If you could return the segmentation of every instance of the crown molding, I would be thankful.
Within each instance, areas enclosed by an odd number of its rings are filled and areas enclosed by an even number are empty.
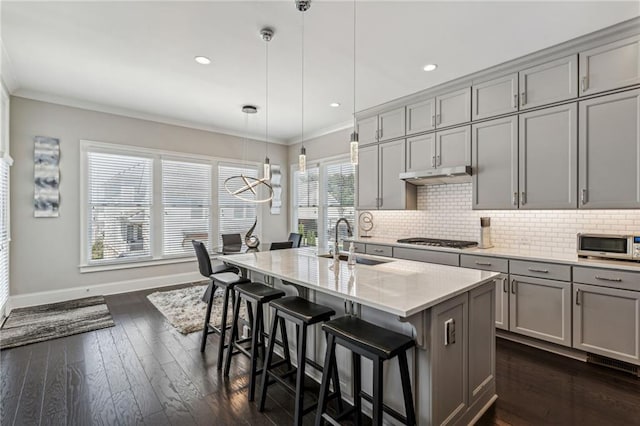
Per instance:
[[[20,88],[11,94],[14,96],[44,102],[82,109],[149,121],[221,134],[264,142],[264,139],[257,138],[253,135],[237,132],[230,131],[226,129],[173,118],[119,107],[105,105],[83,100],[48,93],[34,90]],[[269,143],[281,145],[289,145],[286,141],[275,139],[269,139]]]

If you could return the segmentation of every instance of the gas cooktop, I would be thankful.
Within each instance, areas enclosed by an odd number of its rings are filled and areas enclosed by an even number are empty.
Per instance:
[[[421,238],[407,238],[403,239],[398,239],[397,242],[399,243],[412,244],[424,246],[442,247],[455,248],[460,249],[469,248],[477,246],[477,242],[468,241],[450,240],[443,239]]]

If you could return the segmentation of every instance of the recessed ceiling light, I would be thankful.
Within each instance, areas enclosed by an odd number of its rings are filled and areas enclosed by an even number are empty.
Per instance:
[[[207,65],[211,63],[211,61],[208,57],[202,56],[197,56],[193,59],[198,63],[203,65]]]
[[[336,102],[332,102],[331,104],[330,102],[330,107],[336,108],[340,106],[341,104]]]
[[[437,64],[428,64],[424,66],[423,70],[429,72],[427,71],[432,71],[436,69],[438,67]]]

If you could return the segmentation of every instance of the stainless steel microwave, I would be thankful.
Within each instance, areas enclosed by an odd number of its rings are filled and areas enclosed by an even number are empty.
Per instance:
[[[636,235],[622,235],[600,234],[579,234],[577,236],[577,252],[579,257],[597,257],[615,259],[640,261],[640,234]]]

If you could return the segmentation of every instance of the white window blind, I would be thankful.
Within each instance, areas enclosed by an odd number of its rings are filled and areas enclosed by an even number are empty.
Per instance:
[[[9,212],[8,213],[9,189],[8,183],[9,179],[9,163],[4,159],[0,159],[0,307],[4,306],[8,299],[9,293],[9,230],[8,226]]]
[[[318,235],[319,201],[319,167],[307,168],[306,173],[295,172],[296,185],[297,230],[303,237],[303,245],[312,246],[316,246],[318,243],[317,239]]]
[[[140,156],[111,154],[96,152],[89,152],[87,165],[88,169],[88,207],[89,211],[88,232],[88,258],[90,263],[100,263],[125,258],[134,258],[149,257],[151,253],[150,239],[152,195],[152,159]]]
[[[325,190],[327,194],[326,202],[325,227],[327,241],[335,239],[335,225],[337,220],[342,217],[346,218],[352,226],[355,226],[355,210],[354,203],[355,181],[355,167],[349,162],[330,164],[326,166],[326,177]],[[339,237],[341,240],[347,237],[347,227],[341,223],[339,230]]]
[[[255,178],[258,178],[258,169],[254,166],[238,165],[220,164],[218,167],[218,204],[219,234],[217,240],[217,245],[222,245],[221,236],[219,235],[239,233],[243,239],[246,233],[254,223],[257,217],[257,204],[249,201],[244,201],[228,193],[225,188],[224,183],[227,178],[234,176],[243,175]],[[251,199],[254,197],[250,191],[246,191],[242,193],[243,198]]]
[[[193,255],[192,239],[199,240],[208,245],[210,230],[209,223],[211,183],[211,166],[207,164],[179,161],[172,161],[162,159],[162,197],[163,219],[163,239],[162,248],[163,256],[170,256]]]

